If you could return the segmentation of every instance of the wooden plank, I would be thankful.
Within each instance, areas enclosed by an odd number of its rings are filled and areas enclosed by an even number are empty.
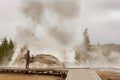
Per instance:
[[[61,70],[57,69],[26,69],[14,68],[15,69],[11,68],[1,68],[0,71],[1,73],[5,72],[3,73],[21,73],[34,74],[39,74],[40,76],[40,74],[44,75],[42,74],[46,75],[50,74],[53,75],[57,74],[58,75],[67,75],[67,72],[69,71],[65,70],[59,69]]]
[[[89,69],[70,69],[67,76],[66,80],[99,80],[95,74],[94,74],[93,70]]]

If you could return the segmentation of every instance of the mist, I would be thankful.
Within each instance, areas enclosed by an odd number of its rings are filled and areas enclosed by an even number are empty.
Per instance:
[[[29,49],[31,53],[31,55],[44,54],[50,54],[56,57],[63,63],[67,66],[65,67],[119,67],[118,62],[119,64],[119,60],[115,60],[120,56],[119,51],[117,52],[115,51],[107,52],[107,50],[103,51],[103,49],[99,48],[98,50],[96,45],[93,49],[93,50],[88,51],[84,49],[82,44],[83,42],[83,35],[82,35],[84,28],[83,30],[83,26],[81,26],[80,18],[81,8],[81,1],[79,0],[50,0],[52,1],[46,0],[22,0],[21,3],[20,9],[21,13],[25,20],[24,24],[19,25],[16,30],[16,34],[15,38],[17,43],[17,48],[11,60],[9,65],[15,65],[18,59],[25,54],[27,49]],[[106,54],[110,54],[107,57],[105,56]],[[103,61],[104,63],[106,65],[103,65]],[[26,47],[26,48],[23,47],[27,46]],[[105,51],[105,55],[104,54]]]
[[[56,0],[49,1],[45,0],[25,0],[27,1],[22,0],[20,9],[21,13],[26,21],[24,23],[26,24],[22,24],[17,27],[16,32],[16,41],[19,49],[22,48],[23,46],[27,46],[27,49],[29,49],[33,55],[45,53],[43,54],[49,54],[53,55],[59,59],[60,61],[64,62],[67,56],[65,56],[66,54],[69,50],[73,50],[76,45],[76,42],[75,42],[77,38],[78,32],[76,32],[78,27],[80,27],[80,23],[79,25],[78,23],[76,27],[76,21],[80,19],[80,0],[73,1],[71,0],[60,0],[62,1]],[[17,57],[16,58],[13,58],[11,62],[10,65],[12,65],[11,63],[14,63],[14,60],[18,58],[19,56],[24,54],[26,52],[22,52],[19,50],[19,52],[14,54],[13,57]]]

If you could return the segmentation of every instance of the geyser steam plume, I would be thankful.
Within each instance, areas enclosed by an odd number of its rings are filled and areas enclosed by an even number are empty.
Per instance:
[[[44,53],[51,54],[55,56],[63,62],[68,60],[65,60],[69,58],[70,57],[66,54],[71,51],[73,52],[72,56],[75,52],[74,53],[74,48],[78,42],[78,35],[81,36],[78,34],[80,30],[77,29],[80,29],[80,23],[78,23],[80,15],[80,0],[22,0],[21,5],[21,12],[25,20],[26,20],[25,24],[22,24],[22,26],[19,26],[17,30],[16,39],[18,45],[22,45],[22,46],[26,45],[31,52],[31,54],[35,55],[37,54]],[[17,54],[22,55],[22,53],[19,53]],[[17,56],[12,56],[15,57],[19,57]],[[72,59],[73,61],[75,60],[73,59]],[[12,59],[13,60],[16,58]],[[13,63],[12,61],[11,63]]]
[[[26,49],[29,49],[33,55],[40,54],[51,54],[56,57],[68,67],[72,66],[73,67],[80,66],[78,65],[85,67],[114,67],[119,67],[120,61],[119,56],[120,56],[119,52],[114,52],[113,48],[111,49],[108,47],[106,48],[109,48],[107,51],[104,47],[101,46],[99,49],[97,46],[93,46],[94,51],[85,51],[82,46],[78,47],[79,46],[78,45],[82,44],[81,42],[82,30],[82,26],[80,26],[81,22],[80,24],[80,0],[22,0],[21,5],[21,13],[23,16],[25,20],[25,21],[23,24],[19,25],[16,32],[17,32],[16,36],[17,46],[18,46],[12,58],[12,60],[9,65],[11,66],[15,64],[19,58],[20,57],[25,53]],[[109,53],[109,49],[113,50]],[[76,45],[78,48],[76,50]],[[110,54],[106,56],[105,57],[106,54]],[[26,46],[28,47],[23,47]]]

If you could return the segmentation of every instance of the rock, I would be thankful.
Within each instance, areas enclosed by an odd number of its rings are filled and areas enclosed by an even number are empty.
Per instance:
[[[30,67],[31,67],[35,68],[33,67],[42,68],[46,68],[44,67],[51,68],[64,68],[65,67],[63,63],[58,60],[55,56],[44,54],[39,54],[35,56],[32,56],[30,62]],[[23,56],[22,59],[21,57],[18,63],[18,65],[23,65],[24,64],[25,66],[25,60]]]

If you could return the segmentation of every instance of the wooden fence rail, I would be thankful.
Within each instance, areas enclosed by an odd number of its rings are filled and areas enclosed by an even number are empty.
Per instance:
[[[14,73],[19,74],[17,73],[22,74],[32,74],[45,75],[50,75],[57,76],[66,77],[68,72],[68,70],[56,69],[10,69],[6,68],[4,69],[3,67],[1,70],[0,68],[0,73]]]

